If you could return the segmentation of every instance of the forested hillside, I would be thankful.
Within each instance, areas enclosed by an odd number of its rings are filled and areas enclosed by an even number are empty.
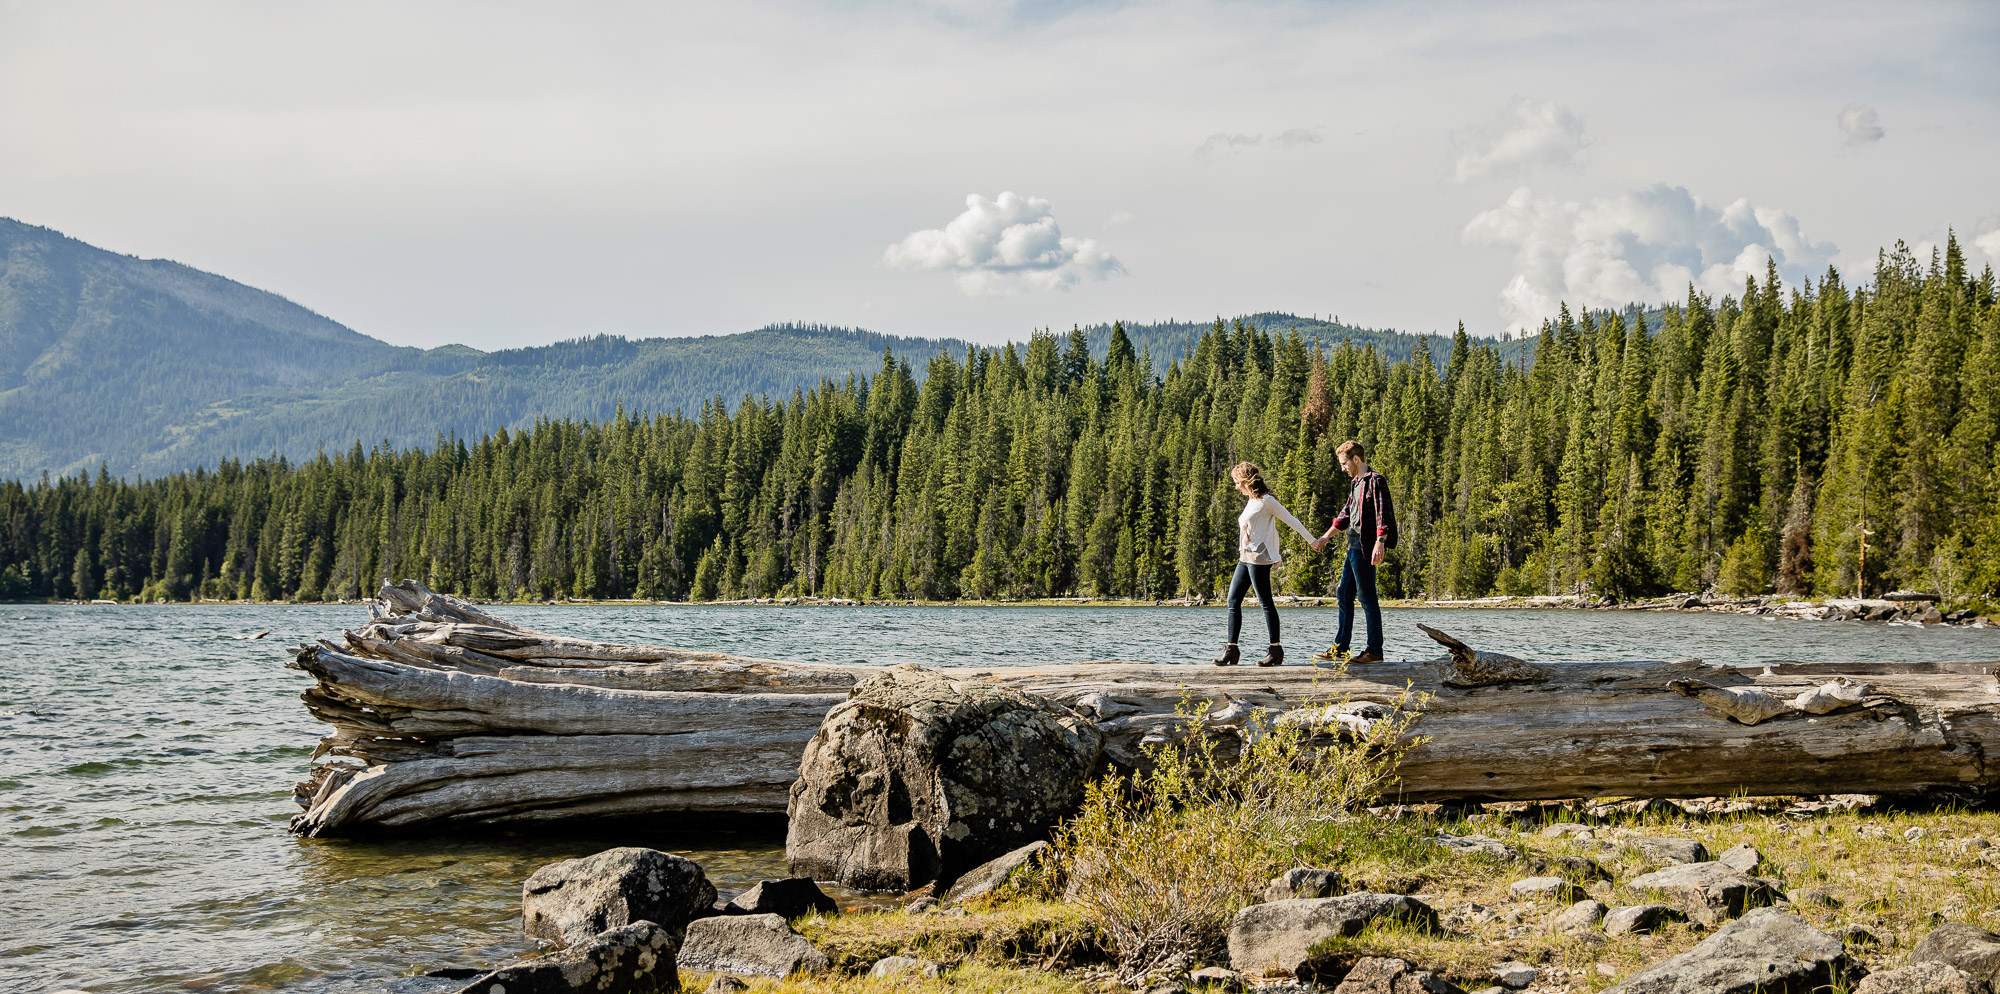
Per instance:
[[[259,459],[133,485],[103,476],[0,487],[0,586],[8,596],[326,599],[363,596],[382,576],[415,577],[439,589],[484,597],[716,598],[807,593],[934,599],[1088,594],[1156,598],[1213,591],[1232,564],[1236,497],[1224,474],[1240,458],[1262,462],[1279,495],[1308,522],[1325,523],[1346,489],[1331,452],[1346,437],[1363,441],[1395,490],[1404,539],[1381,573],[1386,594],[1591,591],[1621,596],[1707,588],[1834,593],[1917,584],[1961,597],[2000,589],[2000,315],[1992,272],[1969,274],[1955,242],[1928,261],[1886,252],[1867,286],[1850,289],[1832,272],[1812,287],[1781,287],[1774,272],[1722,301],[1695,297],[1650,321],[1614,313],[1565,314],[1545,328],[1532,366],[1459,333],[1441,363],[1424,342],[1402,363],[1351,343],[1317,350],[1302,336],[1214,325],[1185,360],[1149,364],[1115,328],[1097,360],[1083,332],[930,360],[925,376],[893,357],[872,376],[693,414],[551,422],[418,450],[359,447],[302,462]],[[1277,574],[1285,590],[1321,592],[1332,582],[1332,560],[1295,546]]]
[[[489,353],[459,345],[427,350],[389,346],[269,293],[168,261],[137,259],[96,248],[50,230],[0,218],[0,480],[108,469],[115,477],[149,476],[271,454],[302,460],[321,450],[343,452],[356,441],[401,449],[426,446],[440,434],[476,438],[501,427],[520,430],[544,419],[606,421],[618,410],[690,414],[718,396],[733,408],[746,394],[783,399],[795,389],[876,369],[886,347],[920,372],[944,349],[960,355],[970,346],[959,340],[898,337],[823,325],[783,324],[731,335],[631,340],[606,335]],[[1255,327],[1298,328],[1309,338],[1374,343],[1391,359],[1406,357],[1416,337],[1262,313],[1246,319]],[[1170,322],[1129,328],[1137,348],[1164,359],[1180,355],[1207,326]],[[1110,338],[1096,335],[1099,359]]]

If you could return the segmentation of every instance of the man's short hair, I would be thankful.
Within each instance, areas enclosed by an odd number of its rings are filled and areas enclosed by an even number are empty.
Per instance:
[[[1366,459],[1364,447],[1359,441],[1349,439],[1338,446],[1335,453],[1337,457],[1344,460],[1350,452],[1357,458]]]

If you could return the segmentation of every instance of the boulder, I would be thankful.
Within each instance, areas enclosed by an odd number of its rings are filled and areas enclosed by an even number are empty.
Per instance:
[[[867,975],[872,978],[888,978],[911,975],[933,978],[940,976],[944,969],[943,964],[931,960],[902,956],[891,956],[875,961]]]
[[[1795,906],[1803,908],[1808,907],[1838,908],[1842,902],[1830,892],[1820,888],[1805,887],[1807,888],[1796,888],[1786,893],[1786,900]]]
[[[836,902],[824,893],[813,880],[806,878],[787,878],[762,881],[733,898],[724,908],[724,913],[733,915],[776,914],[788,920],[814,912],[831,913],[838,910]]]
[[[1718,862],[1708,861],[1671,866],[1627,881],[1624,887],[1635,894],[1657,892],[1676,904],[1693,919],[1711,925],[1741,915],[1748,909],[1773,901],[1781,896],[1765,881],[1749,876]]]
[[[948,906],[1000,891],[1025,871],[1030,871],[1050,846],[1047,841],[1036,841],[988,861],[962,874],[945,894],[941,902]]]
[[[740,978],[726,974],[715,977],[704,990],[704,994],[736,994],[749,988],[748,983]]]
[[[1649,862],[1665,865],[1685,864],[1704,862],[1710,859],[1705,846],[1697,840],[1673,837],[1636,837],[1627,842],[1628,847],[1635,849]]]
[[[681,990],[674,955],[675,939],[666,929],[646,920],[615,928],[545,956],[516,962],[487,974],[460,989],[458,994],[572,994],[579,991],[650,990],[674,992]]]
[[[1747,875],[1754,875],[1762,859],[1761,854],[1757,849],[1747,844],[1740,844],[1718,855],[1716,861]]]
[[[526,936],[565,945],[586,941],[600,933],[642,920],[654,923],[678,942],[690,919],[711,913],[717,894],[700,866],[692,861],[653,849],[625,847],[538,867],[524,882],[522,896],[523,930]]]
[[[1716,933],[1688,951],[1636,972],[1610,991],[1619,994],[1809,994],[1829,987],[1850,985],[1862,972],[1837,939],[1820,932],[1798,917],[1773,908],[1757,908],[1719,929]]]
[[[831,968],[830,959],[775,914],[754,915],[704,918],[690,924],[678,956],[680,968],[701,972],[742,974],[783,978],[796,972],[817,973]]]
[[[835,880],[860,889],[906,891],[933,880],[946,886],[964,872],[1045,836],[1052,825],[1079,807],[1085,785],[1102,766],[1103,736],[1085,716],[1047,699],[1000,686],[957,683],[919,666],[891,667],[853,689],[848,700],[832,708],[805,749],[788,804],[787,856],[793,876]]]
[[[1231,967],[1248,976],[1279,974],[1297,976],[1308,965],[1310,948],[1329,937],[1357,935],[1369,922],[1379,919],[1404,920],[1434,931],[1438,926],[1438,916],[1427,904],[1407,896],[1364,892],[1334,898],[1285,900],[1249,906],[1236,913],[1227,938]]]
[[[1662,904],[1647,904],[1617,908],[1607,913],[1603,921],[1605,932],[1610,935],[1647,934],[1670,922],[1682,922],[1687,920],[1687,915],[1678,908]]]
[[[1862,980],[1856,990],[1856,994],[1991,994],[1992,988],[1988,982],[1961,969],[1944,964],[1928,962],[1871,974]]]
[[[1518,900],[1529,900],[1571,902],[1583,899],[1586,895],[1583,889],[1561,877],[1554,876],[1534,877],[1516,881],[1509,885],[1509,896]]]
[[[1356,961],[1333,991],[1337,994],[1464,994],[1461,989],[1430,972],[1413,970],[1407,962],[1397,958],[1367,957]]]
[[[1924,936],[1910,952],[1909,964],[1941,964],[1963,970],[1991,984],[2000,981],[2000,935],[1969,925],[1955,922],[1942,925]]]
[[[1502,987],[1514,990],[1525,988],[1534,982],[1538,975],[1536,968],[1520,961],[1507,961],[1495,965],[1493,972],[1494,977]]]
[[[1593,930],[1608,911],[1605,905],[1593,899],[1580,900],[1556,915],[1553,923],[1558,930],[1572,933]]]
[[[1340,873],[1336,870],[1299,867],[1292,869],[1272,880],[1263,892],[1264,902],[1297,899],[1314,899],[1338,896],[1343,883]]]

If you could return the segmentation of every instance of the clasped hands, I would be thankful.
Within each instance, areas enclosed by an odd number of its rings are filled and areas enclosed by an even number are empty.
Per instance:
[[[1370,559],[1371,565],[1380,565],[1386,557],[1386,544],[1379,538],[1374,545]],[[1323,551],[1331,540],[1331,535],[1324,535],[1310,543],[1312,549],[1316,552]]]

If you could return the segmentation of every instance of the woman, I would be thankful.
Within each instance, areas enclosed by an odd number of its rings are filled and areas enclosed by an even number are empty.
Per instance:
[[[1271,567],[1282,560],[1276,523],[1282,521],[1296,531],[1316,550],[1322,544],[1270,492],[1257,465],[1243,461],[1232,468],[1231,477],[1236,489],[1249,498],[1239,517],[1239,562],[1231,582],[1228,603],[1229,611],[1228,644],[1214,663],[1218,666],[1236,665],[1239,661],[1238,638],[1241,626],[1241,604],[1248,588],[1254,586],[1265,617],[1269,638],[1268,653],[1256,663],[1260,666],[1280,666],[1284,659],[1278,618],[1273,599],[1270,578]]]

